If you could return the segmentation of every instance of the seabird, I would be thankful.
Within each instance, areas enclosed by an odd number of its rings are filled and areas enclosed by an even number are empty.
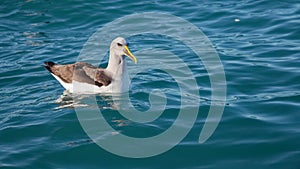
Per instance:
[[[129,77],[127,72],[127,68],[125,58],[127,56],[132,59],[134,63],[137,63],[137,58],[129,51],[128,44],[124,38],[118,37],[111,42],[110,49],[110,54],[107,68],[99,68],[92,65],[88,63],[82,62],[77,62],[73,64],[60,65],[53,62],[44,62],[46,68],[60,83],[65,89],[72,93],[120,93],[128,91],[130,82]]]

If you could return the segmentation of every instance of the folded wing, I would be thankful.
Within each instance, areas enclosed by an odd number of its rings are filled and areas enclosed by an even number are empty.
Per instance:
[[[87,63],[82,62],[78,62],[74,64],[60,65],[56,64],[53,62],[45,62],[45,67],[53,74],[62,80],[63,82],[68,83],[72,83],[73,80],[84,83],[93,84],[97,85],[98,87],[105,86],[109,85],[112,81],[112,77],[109,76],[105,70],[106,69],[99,68]]]

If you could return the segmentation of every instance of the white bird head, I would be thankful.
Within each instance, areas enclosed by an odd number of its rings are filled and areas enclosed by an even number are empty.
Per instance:
[[[124,55],[129,57],[134,63],[137,63],[137,59],[136,58],[130,51],[128,47],[128,44],[124,38],[120,37],[119,37],[115,39],[114,39],[111,44],[110,49],[112,51],[118,56],[124,56]]]

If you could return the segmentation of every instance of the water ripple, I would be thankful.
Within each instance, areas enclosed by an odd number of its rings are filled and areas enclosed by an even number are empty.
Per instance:
[[[299,164],[299,122],[300,116],[297,111],[300,105],[299,76],[299,34],[300,5],[291,0],[274,2],[265,0],[253,1],[246,0],[238,1],[155,1],[150,2],[136,1],[124,2],[119,0],[107,1],[84,1],[2,0],[0,4],[0,33],[1,37],[0,54],[0,166],[8,168],[75,168],[149,168],[229,168],[239,168],[247,166],[251,168],[297,168]],[[192,70],[199,86],[200,99],[199,116],[192,130],[178,146],[162,155],[148,159],[133,160],[116,157],[101,149],[92,142],[80,126],[74,110],[75,106],[96,106],[88,104],[89,96],[84,96],[82,100],[88,103],[75,103],[72,99],[64,97],[55,102],[63,93],[63,89],[48,73],[42,66],[42,62],[50,60],[62,63],[70,63],[75,61],[84,43],[98,28],[124,15],[146,11],[153,12],[166,12],[184,18],[199,27],[209,37],[219,54],[225,70],[228,90],[227,103],[221,123],[211,138],[203,144],[198,144],[197,139],[206,119],[211,100],[210,78],[200,60],[181,43],[168,38],[151,35],[135,36],[130,39],[133,52],[145,48],[154,48],[167,49],[179,55]],[[107,121],[116,129],[116,133],[103,132],[103,139],[112,134],[123,134],[139,137],[148,137],[161,133],[173,124],[180,107],[180,98],[178,86],[166,73],[151,68],[150,64],[157,64],[155,59],[147,58],[142,64],[146,69],[133,77],[131,99],[131,103],[139,110],[144,111],[150,109],[149,94],[153,89],[160,89],[168,95],[168,107],[161,117],[150,123],[142,124],[131,122],[118,114],[109,96],[96,96],[99,107]],[[193,94],[187,93],[190,99],[186,104],[188,108],[198,102],[198,98]],[[178,73],[184,74],[177,65],[176,61],[169,59],[170,65],[177,68]],[[107,51],[103,51],[102,55],[107,55]],[[190,81],[190,77],[183,77]]]

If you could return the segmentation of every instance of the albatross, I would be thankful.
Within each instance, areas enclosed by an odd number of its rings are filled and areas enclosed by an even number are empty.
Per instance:
[[[66,90],[72,93],[82,93],[86,94],[93,93],[120,93],[128,91],[130,81],[128,76],[126,63],[125,56],[129,57],[134,63],[137,63],[137,59],[131,52],[128,47],[128,44],[124,38],[118,37],[111,42],[110,48],[108,66],[105,68],[99,68],[92,65],[88,63],[82,62],[78,62],[71,64],[62,65],[51,62],[44,62],[45,67]]]

